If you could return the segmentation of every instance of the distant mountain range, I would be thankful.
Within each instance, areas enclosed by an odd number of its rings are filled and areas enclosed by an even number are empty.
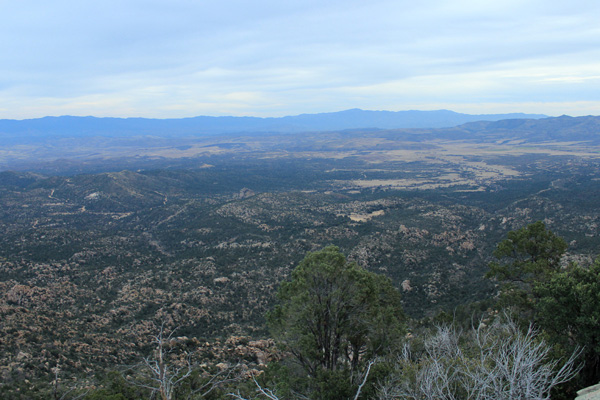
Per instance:
[[[242,117],[222,117],[200,116],[191,118],[173,119],[119,118],[76,117],[72,116],[51,117],[25,120],[0,120],[0,139],[16,139],[48,137],[78,137],[101,136],[113,137],[134,136],[145,136],[176,137],[234,133],[267,132],[290,133],[308,131],[323,131],[370,128],[388,129],[409,128],[446,128],[477,121],[495,121],[509,119],[537,119],[547,117],[540,114],[490,114],[474,115],[458,113],[446,110],[430,111],[369,111],[356,109],[337,112],[299,115],[274,118]]]
[[[538,119],[510,119],[495,121],[482,121],[469,123],[451,128],[432,130],[431,135],[439,138],[463,140],[468,139],[486,142],[496,142],[514,140],[530,143],[553,142],[587,142],[591,145],[600,145],[600,116],[587,116],[579,117],[561,116]]]
[[[227,117],[200,117],[184,119],[130,119],[83,117],[50,117],[28,120],[0,120],[0,170],[29,170],[50,173],[76,173],[171,167],[192,164],[212,164],[215,157],[251,158],[272,153],[282,156],[310,152],[368,152],[395,149],[433,149],[440,144],[454,141],[492,145],[527,146],[551,146],[558,151],[581,151],[581,149],[600,146],[600,116],[571,117],[567,116],[542,118],[538,115],[470,115],[454,113],[450,111],[416,111],[396,112],[349,110],[336,113],[305,115],[277,118]],[[418,126],[452,124],[469,119],[476,120],[449,127],[437,128],[414,128]]]

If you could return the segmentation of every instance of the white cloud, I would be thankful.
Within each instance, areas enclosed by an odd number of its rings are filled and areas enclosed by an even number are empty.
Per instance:
[[[516,105],[553,110],[560,104],[571,110],[585,104],[588,110],[599,99],[600,33],[600,2],[582,0],[569,2],[462,0],[425,2],[376,0],[369,2],[350,0],[284,2],[271,0],[206,2],[149,0],[88,2],[26,0],[0,3],[0,113],[1,118],[18,118],[66,114],[112,116],[178,117],[200,115],[278,115],[337,110],[348,108],[399,109],[416,104],[427,110],[438,104],[485,104],[503,109]]]

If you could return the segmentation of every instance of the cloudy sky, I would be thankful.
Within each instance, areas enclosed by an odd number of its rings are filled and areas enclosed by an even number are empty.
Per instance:
[[[596,0],[452,0],[435,1],[375,0],[219,0],[94,0],[0,0],[0,118],[20,119],[56,115],[175,118],[202,115],[277,116],[336,111],[353,108],[374,110],[445,109],[468,113],[532,112],[553,115],[600,115],[600,1]]]

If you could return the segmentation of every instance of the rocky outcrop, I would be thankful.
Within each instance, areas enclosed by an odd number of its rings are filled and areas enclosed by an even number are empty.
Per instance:
[[[600,400],[600,382],[599,384],[580,390],[577,392],[578,396],[577,395],[576,400]]]

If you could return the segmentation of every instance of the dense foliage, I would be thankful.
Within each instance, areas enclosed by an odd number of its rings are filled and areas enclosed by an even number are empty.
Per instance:
[[[583,267],[575,263],[562,267],[560,262],[567,249],[567,243],[549,230],[539,221],[508,233],[508,238],[499,243],[494,255],[505,263],[491,262],[488,276],[494,277],[503,282],[499,305],[503,307],[509,307],[524,320],[531,321],[542,328],[550,343],[555,346],[555,357],[568,357],[571,353],[580,352],[579,360],[582,364],[582,369],[576,380],[562,388],[563,392],[574,392],[575,388],[597,383],[600,379],[600,258],[591,267]]]
[[[563,356],[577,348],[582,349],[581,360],[584,365],[578,380],[572,384],[576,387],[583,387],[600,382],[600,258],[593,265],[588,268],[576,264],[570,265],[565,269],[558,272],[547,280],[536,285],[535,291],[539,299],[536,304],[536,321],[547,333],[551,341],[556,345]]]
[[[344,394],[355,389],[360,372],[370,360],[382,355],[391,353],[396,349],[403,335],[403,316],[399,294],[387,278],[370,272],[347,260],[337,247],[329,246],[320,251],[308,254],[293,272],[291,281],[283,283],[278,294],[279,304],[270,315],[269,322],[273,333],[284,351],[289,351],[304,371],[312,398],[332,399],[345,398]],[[343,393],[339,392],[340,380],[344,388]]]
[[[535,286],[545,282],[561,269],[560,261],[567,248],[565,241],[546,228],[544,222],[538,221],[517,230],[509,232],[506,238],[499,243],[493,254],[501,262],[492,262],[487,276],[495,278],[504,283],[501,291],[503,306],[518,307],[522,312],[531,311],[537,298]],[[527,317],[531,317],[530,313]]]

